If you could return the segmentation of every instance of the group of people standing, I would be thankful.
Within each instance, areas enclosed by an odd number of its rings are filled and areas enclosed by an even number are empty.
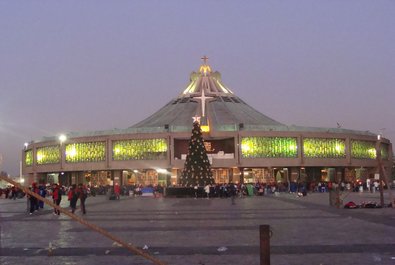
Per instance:
[[[86,187],[81,184],[78,185],[74,184],[68,189],[67,196],[70,203],[71,212],[74,213],[77,207],[78,200],[80,200],[80,204],[82,213],[86,214],[85,202],[88,195],[88,191]],[[65,193],[65,189],[61,186],[55,183],[52,186],[48,191],[44,185],[37,185],[36,183],[32,183],[31,191],[39,195],[44,198],[45,198],[48,192],[51,196],[54,204],[60,206],[61,201],[62,197]],[[30,215],[41,208],[44,208],[44,202],[31,195],[28,195],[29,211]],[[60,215],[60,210],[54,208],[53,215]]]
[[[73,184],[69,190],[67,196],[68,194],[68,200],[70,201],[70,205],[72,213],[74,213],[76,209],[77,205],[77,201],[80,200],[80,204],[82,213],[86,215],[86,211],[85,202],[88,195],[88,193],[87,188],[80,184],[79,184],[77,188],[76,184]]]
[[[5,195],[5,199],[14,199],[21,198],[25,195],[22,190],[17,187],[13,186],[8,186],[5,188],[0,188],[0,197],[1,199],[3,194]]]
[[[34,212],[44,208],[44,202],[39,200],[33,196],[28,196],[29,202],[29,213],[32,214]],[[31,191],[41,196],[41,197],[45,198],[47,194],[47,191],[44,185],[37,185],[36,183],[32,183]]]

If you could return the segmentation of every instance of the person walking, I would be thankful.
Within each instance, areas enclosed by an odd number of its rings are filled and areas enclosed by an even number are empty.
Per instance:
[[[29,196],[30,205],[30,209],[29,214],[32,215],[34,211],[38,210],[37,205],[38,207],[38,201],[36,197],[29,195],[28,198]],[[38,194],[39,190],[38,191],[37,185],[34,181],[32,184],[31,191],[37,194]]]
[[[194,187],[194,191],[195,199],[199,198],[198,197],[198,185],[195,185]]]
[[[116,200],[120,200],[120,187],[118,183],[115,183],[114,188],[114,193]]]
[[[237,191],[237,187],[232,183],[230,183],[229,188],[230,191],[229,192],[231,197],[232,205],[233,205],[237,204],[235,203],[235,199]]]
[[[53,191],[52,193],[53,203],[59,206],[62,198],[62,192],[58,185],[59,184],[55,184],[57,183],[53,184]],[[54,211],[54,215],[60,215],[60,211],[55,208]]]
[[[11,198],[15,200],[17,197],[17,189],[14,185],[11,189]]]
[[[39,193],[38,193],[41,197],[45,198],[47,193],[46,188],[44,184],[40,184],[42,185],[39,185]],[[40,200],[38,201],[39,209],[43,209],[44,207],[44,202]]]
[[[210,184],[207,184],[204,188],[206,194],[206,198],[209,199],[210,189],[211,185],[210,187]]]
[[[74,213],[76,209],[77,201],[79,197],[77,193],[77,191],[76,184],[73,184],[70,188],[68,194],[68,199],[70,202],[70,204],[71,212]]]
[[[86,214],[86,210],[85,203],[87,197],[88,191],[87,193],[87,188],[81,184],[79,184],[77,192],[78,196],[80,200],[80,204],[82,213],[85,214]]]

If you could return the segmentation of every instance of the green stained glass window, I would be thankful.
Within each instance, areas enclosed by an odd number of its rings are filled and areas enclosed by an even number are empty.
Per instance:
[[[361,159],[375,159],[376,155],[375,142],[369,141],[351,140],[351,154],[352,158]]]
[[[155,160],[166,159],[167,152],[168,146],[166,139],[135,139],[131,140],[118,140],[112,142],[113,150],[113,160]]]
[[[327,138],[303,138],[303,153],[304,157],[309,158],[345,158],[346,156],[345,143],[345,139]]]
[[[241,140],[241,153],[243,158],[297,158],[297,139],[292,137],[243,137]]]
[[[33,152],[32,150],[29,150],[25,151],[25,165],[28,166],[32,166],[33,164]]]
[[[56,163],[60,163],[60,147],[59,145],[55,145],[53,146],[49,146],[37,148],[36,155],[36,160],[38,165],[51,164]]]
[[[66,149],[66,156],[65,158],[67,163],[91,162],[105,161],[106,157],[106,142],[103,141],[99,142],[87,142],[67,144],[65,147]]]

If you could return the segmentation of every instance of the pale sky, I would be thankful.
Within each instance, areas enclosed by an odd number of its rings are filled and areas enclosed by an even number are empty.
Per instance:
[[[18,175],[22,149],[25,142],[63,133],[126,128],[146,118],[180,93],[189,82],[189,74],[199,69],[202,55],[207,55],[212,69],[221,72],[223,81],[234,93],[263,114],[288,125],[336,128],[338,122],[343,128],[380,133],[395,143],[395,1],[348,0],[274,1],[172,1],[20,1],[0,0],[0,141],[1,169],[13,175]]]

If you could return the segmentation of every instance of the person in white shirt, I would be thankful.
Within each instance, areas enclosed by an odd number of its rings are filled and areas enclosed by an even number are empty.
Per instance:
[[[207,184],[204,188],[205,191],[207,196],[207,199],[209,199],[210,189],[210,184]]]

